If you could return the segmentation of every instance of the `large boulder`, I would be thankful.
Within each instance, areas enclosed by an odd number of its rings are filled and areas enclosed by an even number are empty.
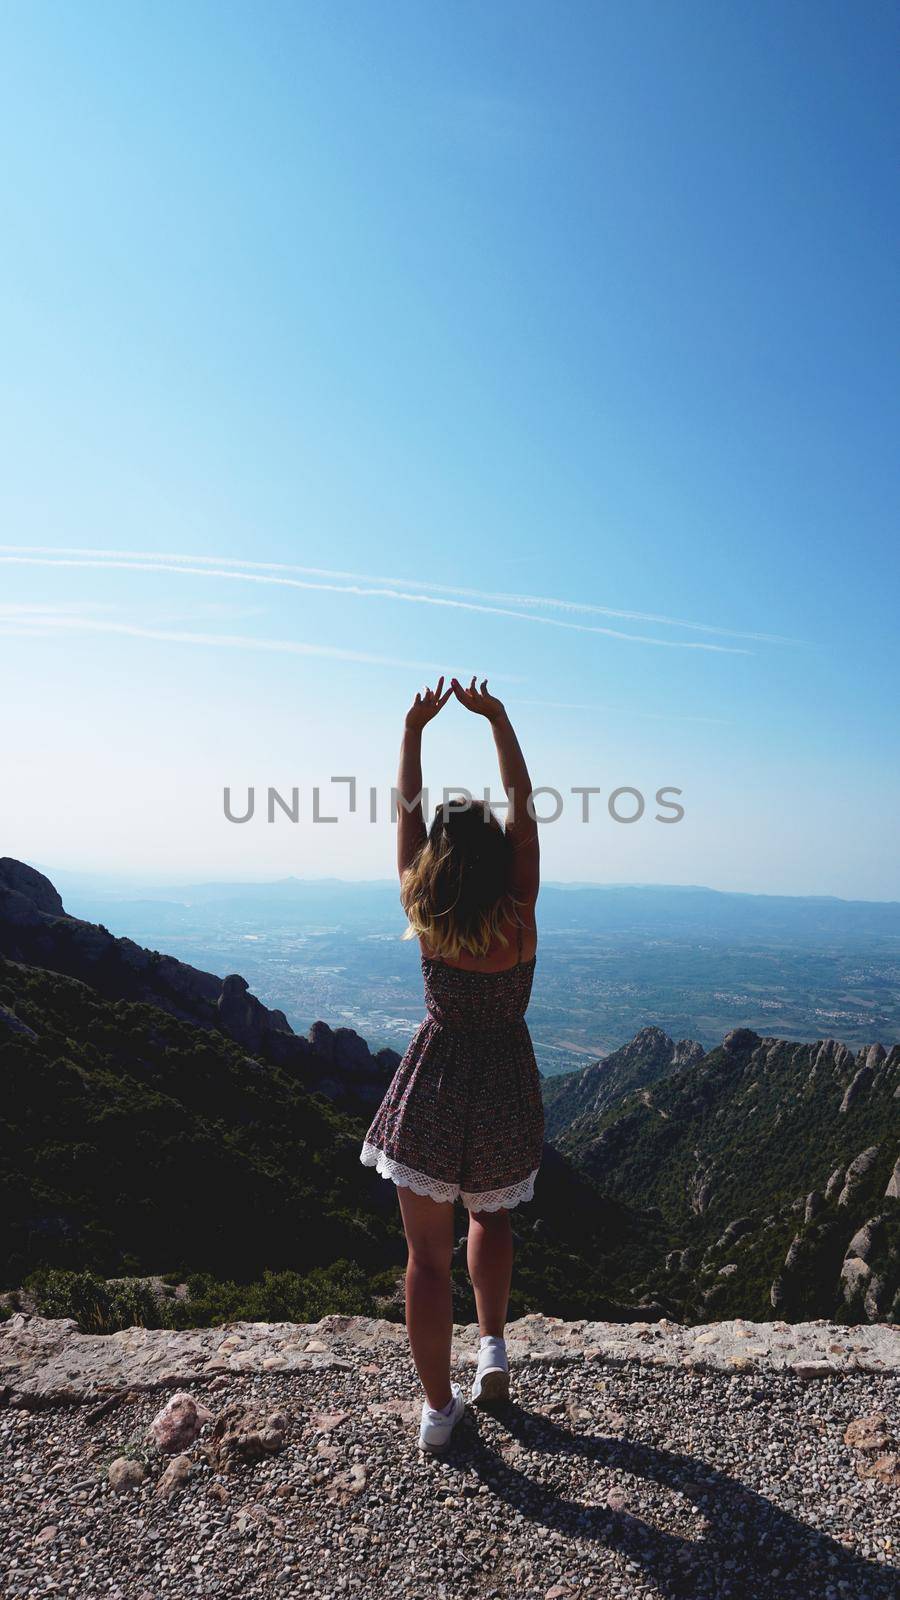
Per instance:
[[[847,1167],[843,1187],[837,1201],[839,1206],[846,1206],[854,1199],[860,1187],[877,1161],[879,1154],[879,1146],[875,1145],[863,1150]]]
[[[845,1253],[845,1257],[856,1258],[868,1263],[876,1248],[886,1220],[886,1216],[880,1215],[869,1220],[855,1233],[850,1242]]]
[[[840,1190],[843,1184],[845,1178],[846,1170],[845,1166],[839,1166],[833,1170],[827,1181],[825,1188],[825,1196],[826,1200],[832,1199]]]
[[[714,1246],[716,1250],[726,1249],[737,1240],[753,1230],[756,1225],[756,1219],[748,1216],[736,1219],[729,1223]]]
[[[845,1092],[839,1108],[839,1114],[845,1114],[864,1094],[871,1085],[875,1072],[875,1065],[865,1065],[858,1069]]]
[[[847,1257],[842,1264],[840,1276],[841,1288],[845,1302],[849,1304],[859,1295],[864,1294],[871,1277],[871,1270],[866,1262],[857,1257]]]

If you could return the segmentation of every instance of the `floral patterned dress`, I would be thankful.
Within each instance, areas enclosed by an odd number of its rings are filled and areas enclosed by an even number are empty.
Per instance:
[[[459,1200],[471,1211],[504,1209],[532,1199],[543,1148],[544,1116],[540,1075],[524,1015],[530,999],[536,957],[522,962],[519,930],[519,961],[511,968],[487,973],[459,968],[422,956],[427,1014],[412,1039],[371,1122],[359,1158],[394,1183],[441,1201]]]

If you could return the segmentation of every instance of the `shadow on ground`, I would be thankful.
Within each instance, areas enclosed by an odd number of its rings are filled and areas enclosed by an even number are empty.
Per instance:
[[[898,1600],[898,1572],[850,1553],[838,1541],[805,1524],[768,1499],[699,1458],[608,1436],[579,1434],[511,1402],[491,1410],[492,1418],[526,1449],[560,1457],[581,1457],[617,1473],[626,1472],[686,1495],[700,1510],[705,1527],[697,1540],[666,1532],[639,1515],[565,1497],[551,1486],[535,1482],[503,1458],[485,1437],[471,1408],[443,1460],[449,1467],[475,1473],[514,1509],[534,1523],[567,1536],[594,1540],[633,1562],[667,1600],[747,1600],[784,1594],[817,1600]]]

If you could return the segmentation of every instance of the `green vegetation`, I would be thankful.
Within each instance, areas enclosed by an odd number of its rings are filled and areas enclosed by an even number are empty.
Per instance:
[[[224,1035],[185,1024],[148,1005],[103,1000],[83,983],[44,971],[1,962],[0,998],[35,1035],[4,1033],[0,1086],[0,1197],[4,1218],[0,1275],[11,1286],[37,1267],[57,1267],[109,1276],[173,1271],[182,1279],[197,1271],[246,1283],[270,1270],[304,1272],[345,1258],[373,1271],[406,1258],[395,1200],[376,1188],[357,1158],[361,1127],[322,1096],[307,1093],[297,1074],[252,1057]]]
[[[244,1285],[229,1281],[217,1281],[209,1274],[195,1273],[186,1281],[186,1297],[154,1293],[149,1284],[136,1280],[111,1284],[93,1272],[42,1269],[30,1274],[24,1286],[40,1315],[53,1318],[72,1317],[84,1333],[107,1334],[130,1326],[177,1329],[218,1325],[239,1320],[313,1322],[331,1313],[374,1315],[376,1305],[362,1268],[343,1259],[326,1268],[316,1268],[307,1274],[265,1271],[261,1280]]]
[[[149,1005],[104,999],[81,981],[0,960],[0,1000],[35,1037],[3,1028],[0,1076],[0,1196],[5,1224],[0,1252],[0,1284],[29,1286],[47,1315],[72,1316],[86,1329],[109,1331],[132,1324],[180,1327],[241,1319],[314,1321],[332,1311],[402,1317],[402,1278],[407,1257],[395,1187],[361,1165],[358,1151],[369,1120],[340,1113],[326,1097],[306,1091],[299,1072],[253,1056],[223,1035],[179,1021]],[[511,1314],[617,1315],[634,1279],[671,1247],[671,1234],[657,1221],[605,1197],[597,1185],[547,1148],[534,1202],[515,1215],[517,1266]],[[476,1311],[461,1247],[454,1262],[455,1319],[472,1321]],[[186,1281],[189,1297],[156,1296],[145,1285],[106,1282],[154,1275],[171,1288]],[[466,1232],[465,1211],[457,1209],[457,1240]]]
[[[394,1186],[362,1166],[358,1155],[370,1112],[351,1117],[305,1086],[301,1068],[276,1066],[217,1032],[182,1022],[148,1004],[106,999],[79,980],[0,960],[0,1002],[27,1032],[3,1025],[0,1076],[0,1284],[24,1286],[45,1315],[73,1316],[85,1330],[108,1332],[130,1325],[187,1327],[241,1320],[312,1322],[334,1312],[401,1318],[406,1250]],[[678,1071],[661,1069],[658,1038],[626,1047],[619,1091],[593,1115],[575,1092],[570,1101],[575,1120],[546,1148],[533,1202],[513,1213],[516,1259],[510,1317],[541,1311],[571,1319],[665,1314],[686,1323],[735,1316],[861,1320],[898,1315],[900,1201],[884,1195],[898,1147],[897,1067],[889,1064],[841,1114],[838,1106],[858,1064],[848,1053],[816,1063],[818,1048],[743,1036]],[[872,1281],[845,1300],[840,1266],[853,1233],[876,1214],[883,1217],[871,1253]],[[878,1156],[846,1206],[821,1197],[831,1173],[872,1145]],[[453,1271],[454,1319],[472,1321],[476,1310],[465,1263],[465,1211],[458,1207]],[[803,1200],[813,1190],[821,1196],[807,1222]],[[725,1233],[735,1219],[748,1219],[737,1237]]]
[[[872,1271],[883,1280],[879,1315],[896,1317],[900,1302],[900,1260],[889,1244],[900,1224],[900,1201],[884,1195],[900,1146],[897,1066],[886,1065],[842,1113],[839,1108],[859,1063],[850,1053],[830,1055],[816,1065],[820,1045],[801,1045],[745,1034],[728,1049],[720,1046],[697,1063],[618,1099],[598,1116],[583,1115],[557,1137],[558,1147],[623,1203],[658,1208],[690,1263],[667,1271],[660,1260],[644,1281],[644,1289],[674,1303],[680,1321],[741,1316],[762,1320],[778,1315],[795,1320],[820,1317],[842,1322],[868,1320],[861,1302],[846,1302],[839,1276],[845,1252],[856,1230],[876,1214],[885,1214],[883,1258],[872,1256]],[[839,1185],[826,1202],[823,1194],[831,1174],[871,1147],[878,1149],[874,1163],[843,1206],[838,1204]],[[801,1235],[776,1308],[771,1291],[796,1236]],[[720,1245],[729,1222],[748,1218],[746,1232]],[[804,1199],[816,1191],[820,1209],[804,1223]]]

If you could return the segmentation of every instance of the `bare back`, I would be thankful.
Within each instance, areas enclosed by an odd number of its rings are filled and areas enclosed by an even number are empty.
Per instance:
[[[537,944],[537,933],[534,904],[520,910],[521,925],[509,918],[503,929],[507,942],[504,946],[496,939],[484,956],[478,957],[462,950],[456,960],[449,962],[432,954],[420,937],[419,943],[423,960],[440,960],[442,964],[470,971],[497,972],[509,969],[523,962],[532,960],[536,954]]]

